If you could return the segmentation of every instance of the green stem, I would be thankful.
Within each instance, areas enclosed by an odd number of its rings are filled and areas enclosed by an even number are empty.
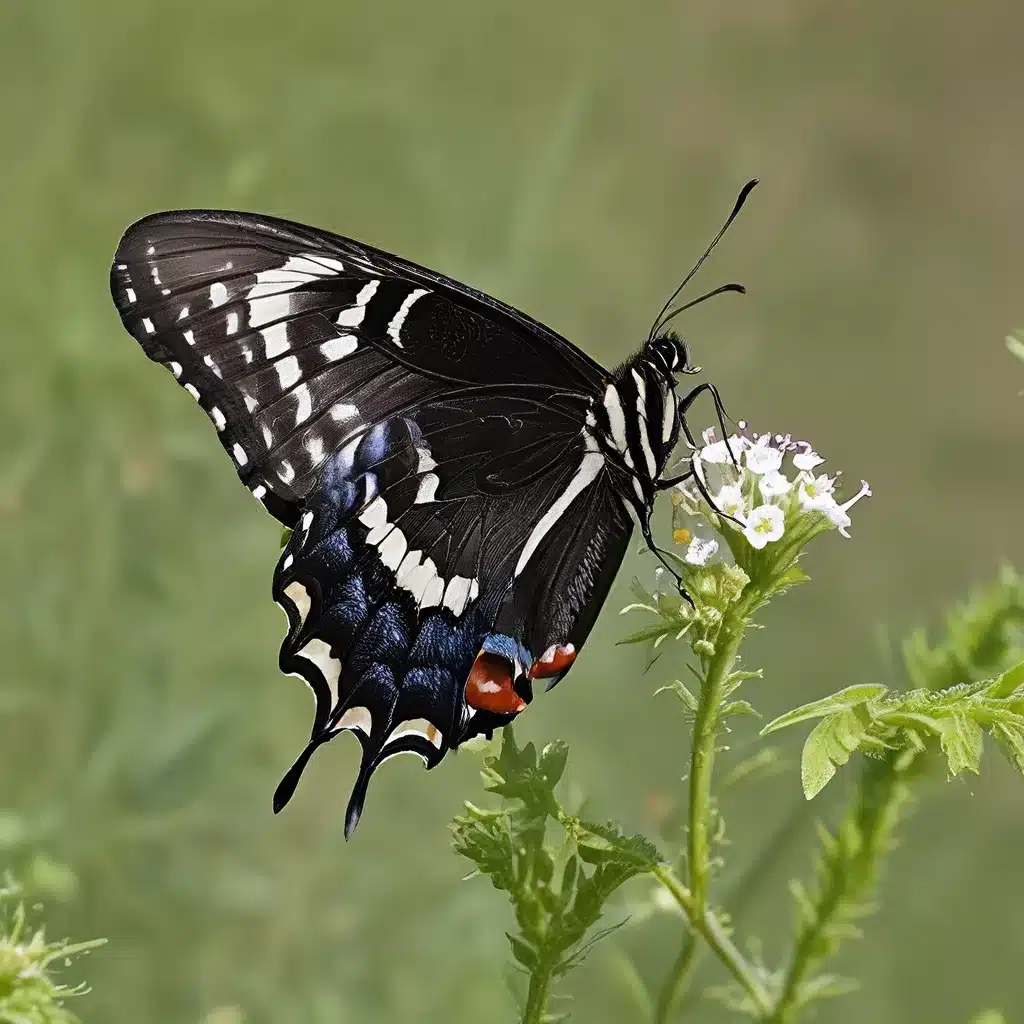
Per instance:
[[[908,791],[905,772],[897,769],[891,757],[881,761],[871,759],[864,765],[853,804],[844,817],[832,847],[826,850],[823,867],[811,908],[805,913],[774,1004],[760,1020],[770,1024],[789,1024],[796,1020],[801,1006],[801,991],[809,977],[839,947],[835,928],[851,905],[863,899],[878,876],[882,860],[890,846],[892,833]]]
[[[550,970],[542,970],[531,973],[526,1006],[522,1018],[522,1024],[542,1024],[546,1018],[546,1012],[552,977]]]
[[[771,998],[759,977],[757,969],[749,963],[732,941],[719,919],[707,909],[699,911],[692,892],[678,880],[668,865],[661,865],[652,872],[673,896],[686,915],[693,931],[699,934],[752,1001],[759,1014],[765,1014],[771,1007]]]
[[[708,660],[704,681],[694,722],[689,783],[688,846],[689,883],[698,912],[703,912],[706,906],[711,872],[710,831],[712,823],[711,806],[711,788],[717,736],[725,687],[733,667],[746,624],[746,617],[737,605],[727,613],[715,642],[715,651]]]
[[[690,763],[687,843],[688,877],[695,916],[706,917],[711,868],[711,788],[721,710],[726,686],[734,665],[749,617],[758,604],[760,595],[750,585],[741,598],[727,610],[714,642],[715,652],[708,658],[694,723]],[[689,932],[684,937],[680,951],[660,990],[657,1005],[656,1024],[665,1024],[685,986],[696,955],[696,938]]]

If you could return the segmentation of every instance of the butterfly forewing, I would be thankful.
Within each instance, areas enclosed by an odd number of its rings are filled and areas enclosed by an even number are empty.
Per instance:
[[[546,650],[574,651],[585,641],[624,552],[632,524],[605,473],[605,459],[588,430],[588,411],[605,386],[606,371],[554,332],[489,296],[361,243],[272,218],[202,211],[155,215],[131,227],[118,247],[111,275],[112,294],[123,321],[150,358],[165,365],[206,411],[243,482],[277,518],[295,529],[274,573],[274,597],[288,612],[290,628],[281,650],[281,668],[305,677],[317,697],[311,742],[279,789],[278,805],[286,800],[312,750],[342,730],[358,736],[364,760],[349,807],[348,828],[355,827],[371,773],[387,756],[415,752],[431,767],[467,737],[509,722],[529,694],[529,671]],[[516,686],[511,705],[467,702],[467,678],[483,654],[507,666]]]

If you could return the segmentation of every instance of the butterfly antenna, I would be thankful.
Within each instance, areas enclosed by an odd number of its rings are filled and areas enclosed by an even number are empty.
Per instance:
[[[693,267],[662,308],[653,324],[647,341],[653,340],[657,332],[663,324],[662,319],[671,307],[673,303],[683,289],[695,275],[739,213],[751,191],[758,183],[758,179],[753,179],[742,188],[731,212],[722,227]]]
[[[741,294],[746,294],[746,289],[743,285],[736,283],[730,283],[718,287],[694,299],[675,309],[668,315],[662,318],[656,329],[660,331],[674,318],[685,311],[717,295],[729,292]]]

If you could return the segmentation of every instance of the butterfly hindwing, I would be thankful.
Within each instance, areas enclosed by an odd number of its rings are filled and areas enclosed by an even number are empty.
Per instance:
[[[592,455],[567,408],[562,428],[545,407],[532,418],[520,393],[516,417],[500,411],[512,401],[497,387],[490,396],[474,396],[475,418],[459,424],[450,415],[459,402],[444,401],[373,427],[360,441],[331,459],[303,511],[275,572],[274,595],[289,616],[290,630],[281,648],[281,669],[305,677],[316,697],[316,711],[309,747],[286,777],[275,798],[278,808],[289,798],[312,751],[340,732],[353,732],[362,746],[362,764],[346,818],[349,831],[356,824],[370,777],[380,763],[399,752],[417,753],[429,768],[468,737],[506,724],[514,716],[474,708],[467,700],[467,679],[481,650],[495,653],[514,667],[516,687],[526,703],[531,697],[528,669],[550,645],[582,644],[593,623],[588,596],[595,595],[599,606],[626,547],[631,521],[590,473]],[[513,453],[515,436],[540,429],[554,432],[546,463],[538,457],[530,475],[506,479],[491,466],[496,452]],[[546,528],[538,511],[551,509],[582,479],[591,490],[581,502],[585,524],[599,529],[579,531],[566,516]],[[455,450],[475,464],[479,484],[472,486],[468,469],[446,481],[447,452]],[[444,410],[449,429],[422,429],[420,425],[438,421]]]

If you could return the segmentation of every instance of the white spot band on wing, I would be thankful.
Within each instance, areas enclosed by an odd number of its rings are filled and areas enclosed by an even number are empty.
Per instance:
[[[609,384],[605,392],[604,403],[609,420],[613,442],[619,451],[625,453],[628,448],[626,436],[625,419],[619,394],[614,384]]]
[[[542,517],[533,530],[524,547],[514,573],[514,577],[520,575],[546,535],[550,531],[580,493],[593,482],[604,467],[604,456],[598,451],[593,449],[588,438],[588,448],[575,474],[565,490]],[[613,387],[609,385],[609,391],[614,391]],[[621,407],[619,411],[621,417]]]
[[[400,337],[401,329],[414,303],[429,293],[427,289],[416,288],[404,299],[398,311],[388,325],[387,332],[397,347],[403,347]]]

